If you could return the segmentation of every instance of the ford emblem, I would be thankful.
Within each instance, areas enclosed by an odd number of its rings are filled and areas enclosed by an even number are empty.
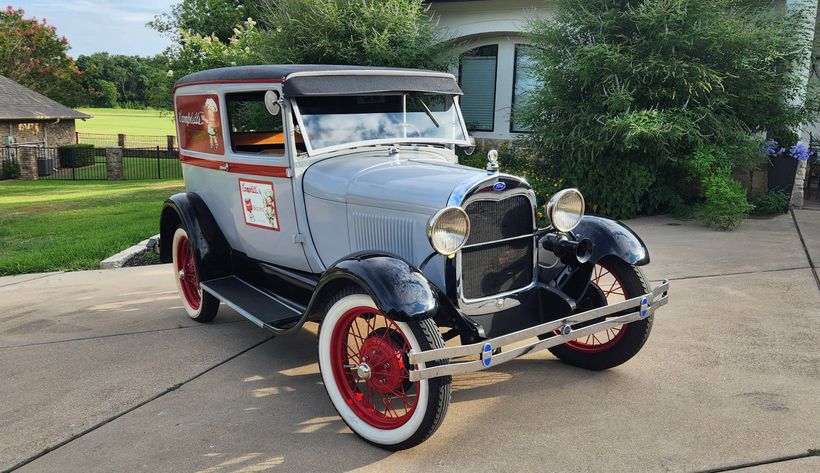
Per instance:
[[[493,187],[494,190],[499,192],[504,190],[506,188],[506,184],[503,182],[497,182]]]

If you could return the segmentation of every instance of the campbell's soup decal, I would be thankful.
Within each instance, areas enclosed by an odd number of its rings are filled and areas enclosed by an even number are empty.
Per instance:
[[[239,179],[240,196],[244,215],[245,223],[251,226],[277,231],[279,231],[279,225],[276,207],[274,187],[272,182],[243,179]]]
[[[221,112],[219,98],[216,94],[204,94],[202,95],[185,95],[176,97],[176,120],[178,125],[180,145],[181,149],[216,154],[224,154],[221,120]]]

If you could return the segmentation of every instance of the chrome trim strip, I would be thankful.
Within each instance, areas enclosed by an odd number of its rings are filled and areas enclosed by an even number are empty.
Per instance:
[[[358,76],[386,76],[409,77],[417,76],[422,77],[432,77],[449,78],[455,80],[455,76],[449,73],[432,71],[408,71],[384,69],[362,70],[354,70],[335,70],[313,71],[304,71],[291,73],[284,78],[285,81],[293,78],[302,77],[329,76],[336,76],[340,75],[345,76],[351,75]]]
[[[560,334],[490,357],[490,363],[484,358],[479,360],[448,364],[410,371],[410,380],[415,381],[436,377],[477,371],[506,362],[531,352],[551,347],[618,325],[622,325],[644,319],[654,314],[657,309],[667,303],[669,282],[665,280],[652,291],[641,296],[624,301],[620,303],[591,310],[477,343],[418,352],[411,350],[409,354],[409,362],[414,365],[435,360],[450,360],[457,357],[483,355],[488,345],[492,350],[507,344],[518,342],[534,337],[559,330]],[[573,325],[624,311],[631,311],[626,314],[575,330],[571,329]]]
[[[468,249],[483,246],[487,246],[507,242],[520,239],[527,238],[533,238],[536,236],[536,232],[529,234],[525,234],[513,237],[503,239],[471,244],[462,246],[461,249]]]

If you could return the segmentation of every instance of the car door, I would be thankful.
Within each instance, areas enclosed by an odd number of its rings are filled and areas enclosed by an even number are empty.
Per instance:
[[[265,104],[265,93],[272,89],[279,95],[279,90],[268,88],[261,90],[226,92],[224,96],[226,111],[223,121],[227,131],[225,187],[230,193],[230,200],[236,237],[241,242],[238,246],[247,256],[262,261],[304,271],[311,271],[301,241],[301,235],[295,207],[292,165],[287,147],[282,111],[272,116]]]

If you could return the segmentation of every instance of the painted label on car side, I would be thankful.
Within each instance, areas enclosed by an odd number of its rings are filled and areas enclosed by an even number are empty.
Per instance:
[[[176,119],[178,126],[179,145],[181,149],[221,155],[225,153],[221,125],[221,111],[219,97],[215,94],[202,94],[200,95],[182,95],[176,97],[175,102]]]
[[[245,222],[248,225],[275,231],[279,231],[279,225],[275,199],[274,187],[272,182],[260,181],[244,179],[239,179],[240,197],[242,201],[242,206]]]

